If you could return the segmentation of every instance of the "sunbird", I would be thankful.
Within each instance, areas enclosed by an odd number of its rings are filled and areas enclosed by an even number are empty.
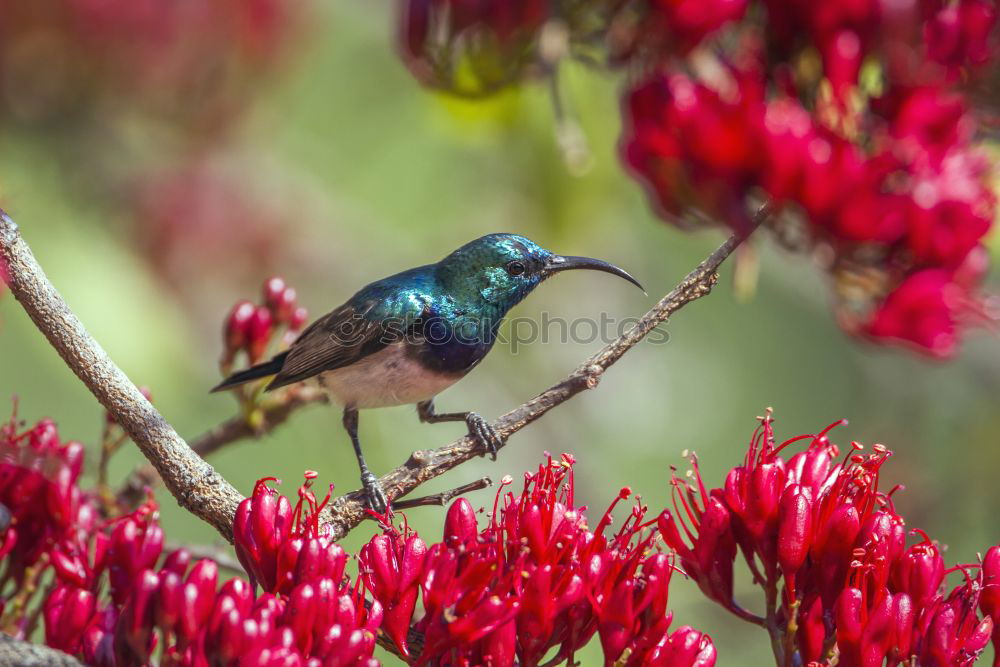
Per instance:
[[[370,508],[383,514],[389,506],[384,492],[365,461],[358,435],[358,410],[415,403],[420,422],[465,421],[471,435],[494,460],[504,440],[478,412],[436,413],[433,398],[458,381],[483,360],[492,348],[505,315],[549,276],[572,269],[591,269],[616,275],[643,289],[639,282],[623,269],[604,261],[587,257],[556,255],[521,235],[495,232],[467,243],[438,262],[407,270],[366,285],[340,306],[310,324],[288,348],[270,360],[231,375],[211,391],[225,390],[264,377],[274,376],[265,389],[269,391],[299,382],[316,382],[335,403],[343,407],[343,425],[351,439]]]

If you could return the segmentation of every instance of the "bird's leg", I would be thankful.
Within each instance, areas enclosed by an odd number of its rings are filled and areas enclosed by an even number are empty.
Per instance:
[[[360,479],[367,495],[371,509],[379,513],[385,513],[388,507],[388,501],[378,482],[377,478],[368,468],[363,455],[358,435],[358,409],[351,407],[345,407],[343,414],[343,424],[351,439],[360,471]]]
[[[469,434],[479,442],[495,462],[498,449],[503,446],[504,440],[500,435],[482,416],[475,412],[462,412],[438,414],[434,408],[433,399],[417,403],[418,416],[421,422],[430,423],[453,421],[465,421],[468,427]]]

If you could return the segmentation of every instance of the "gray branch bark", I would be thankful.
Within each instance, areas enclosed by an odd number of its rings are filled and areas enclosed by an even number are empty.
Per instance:
[[[35,644],[15,638],[0,632],[0,667],[82,667],[83,664],[71,656],[63,652],[44,645]]]

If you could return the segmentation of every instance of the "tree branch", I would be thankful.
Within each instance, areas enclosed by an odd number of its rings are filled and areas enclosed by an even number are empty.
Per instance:
[[[232,525],[237,507],[243,496],[206,462],[195,453],[94,340],[49,281],[20,234],[17,225],[0,210],[0,259],[6,270],[8,286],[29,316],[70,368],[121,426],[150,462],[180,505],[216,528],[224,538],[232,542]]]
[[[703,261],[649,311],[630,329],[596,353],[560,382],[518,407],[501,416],[491,425],[505,439],[541,417],[550,410],[585,390],[595,388],[604,372],[672,314],[689,303],[709,294],[718,279],[717,271],[722,263],[772,212],[771,204],[765,203],[755,213],[747,230],[742,234],[732,236]],[[420,485],[483,453],[476,441],[466,436],[438,449],[414,452],[404,464],[379,479],[379,483],[391,501],[403,497]],[[363,491],[354,491],[332,501],[324,511],[323,522],[329,525],[336,540],[341,538],[368,516]]]
[[[241,438],[258,435],[242,417],[233,418],[205,434],[196,443],[197,452],[188,445],[102,350],[47,279],[12,220],[0,210],[0,260],[5,265],[11,291],[63,359],[138,446],[181,506],[215,527],[225,539],[232,541],[232,522],[242,495],[197,454],[207,454]],[[766,204],[758,210],[746,232],[729,238],[644,316],[634,327],[595,354],[559,383],[494,421],[493,426],[505,439],[584,390],[596,387],[602,374],[653,329],[686,304],[708,294],[716,282],[718,267],[772,211]],[[421,484],[481,454],[475,441],[467,436],[435,450],[414,452],[406,463],[381,478],[381,484],[391,499],[402,498]],[[325,510],[323,520],[330,525],[334,538],[339,539],[367,517],[362,491],[351,492],[334,500]],[[272,428],[283,421],[299,406],[319,400],[315,397],[299,402],[291,401],[273,409],[264,428]],[[152,476],[147,468],[144,479],[151,480]]]

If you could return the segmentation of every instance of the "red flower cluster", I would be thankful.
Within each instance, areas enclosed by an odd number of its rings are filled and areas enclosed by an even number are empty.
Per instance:
[[[673,67],[638,84],[628,93],[623,151],[628,166],[645,182],[661,214],[672,222],[720,221],[739,231],[747,229],[750,201],[768,198],[779,212],[772,226],[794,246],[821,246],[836,287],[838,317],[847,330],[875,339],[906,344],[937,358],[954,354],[962,325],[986,316],[976,289],[987,267],[981,241],[991,227],[996,208],[986,160],[974,144],[975,119],[963,94],[953,85],[952,68],[968,68],[992,57],[996,9],[977,0],[954,3],[915,3],[890,8],[874,1],[810,3],[769,0],[766,24],[747,22],[732,30],[742,35],[711,67],[701,67],[696,78]],[[878,87],[862,74],[862,62],[883,57]],[[822,61],[811,79],[802,67],[814,49]]]
[[[321,508],[309,490],[312,475],[300,490],[300,502],[293,508],[261,482],[240,508],[236,534],[238,554],[254,581],[260,581],[266,590],[261,596],[247,580],[233,579],[218,587],[218,566],[208,559],[192,564],[190,554],[181,548],[163,557],[164,536],[155,503],[150,499],[133,513],[104,519],[97,494],[79,488],[84,447],[78,442],[61,442],[54,423],[47,419],[20,433],[14,419],[0,427],[0,561],[3,565],[0,593],[2,631],[23,639],[31,636],[42,619],[46,643],[95,666],[148,665],[157,651],[160,665],[378,665],[372,654],[382,614],[380,605],[365,603],[362,589],[343,576],[347,555],[319,533],[317,515]],[[51,575],[51,585],[40,585]]]
[[[715,663],[715,650],[708,636],[686,626],[669,633],[668,586],[673,565],[670,556],[650,552],[656,536],[644,519],[646,509],[637,504],[616,534],[606,535],[614,505],[631,494],[624,488],[592,532],[588,528],[583,508],[574,505],[573,459],[566,454],[559,462],[550,459],[533,474],[526,474],[522,493],[503,492],[508,480],[500,487],[488,525],[480,531],[473,508],[462,498],[449,507],[443,541],[428,547],[415,535],[390,528],[367,544],[359,556],[365,585],[387,610],[383,628],[403,653],[409,655],[407,636],[419,594],[424,612],[413,627],[423,634],[425,644],[416,664],[467,665],[538,665],[552,648],[559,647],[553,661],[569,660],[597,632],[608,665],[709,666]]]
[[[231,372],[235,358],[241,351],[246,353],[251,365],[263,359],[272,341],[282,325],[286,329],[285,344],[294,339],[308,320],[308,311],[297,304],[296,290],[279,277],[272,277],[265,281],[262,291],[262,305],[256,305],[247,300],[241,300],[234,305],[225,321],[223,333],[224,348],[221,366],[224,377]]]
[[[158,524],[156,508],[151,501],[132,514],[110,522],[97,532],[78,530],[76,540],[68,540],[51,553],[57,582],[43,604],[47,643],[96,666],[147,665],[158,649],[162,665],[378,665],[372,654],[382,611],[377,603],[367,609],[361,591],[344,576],[345,552],[316,534],[318,507],[306,483],[300,490],[300,503],[292,510],[286,498],[276,496],[262,480],[240,508],[235,534],[237,553],[254,580],[264,584],[265,594],[255,595],[255,585],[237,577],[218,587],[218,568],[214,561],[202,560],[192,565],[190,555],[183,549],[170,553],[157,570],[163,546],[163,534]],[[102,597],[106,581],[109,585],[109,600]],[[270,564],[272,579],[261,577]],[[285,539],[276,543],[267,540],[279,534]],[[282,572],[280,582],[273,578],[274,572]]]
[[[90,542],[85,542],[54,560],[58,583],[45,601],[46,643],[81,658],[88,664],[113,666],[149,664],[155,651],[159,650],[159,665],[304,665],[311,657],[321,661],[315,664],[378,665],[371,656],[381,612],[377,608],[367,611],[359,594],[342,576],[345,558],[340,551],[340,571],[332,573],[300,569],[285,593],[256,595],[254,585],[236,577],[218,587],[218,567],[213,560],[202,560],[192,565],[190,555],[183,549],[170,553],[156,570],[163,543],[162,531],[156,521],[156,507],[151,501],[134,513],[113,522],[111,532],[98,532]],[[106,579],[110,584],[110,599],[103,602],[101,591]]]
[[[768,628],[779,664],[862,666],[916,664],[970,666],[990,641],[1000,642],[1000,545],[988,549],[980,564],[946,568],[938,546],[918,530],[919,540],[908,546],[906,526],[879,485],[880,470],[891,452],[876,444],[867,456],[856,442],[843,457],[824,431],[776,444],[770,414],[755,432],[742,465],[730,471],[722,488],[706,489],[694,458],[690,481],[674,478],[674,509],[647,521],[647,508],[637,502],[618,531],[609,535],[613,510],[632,493],[624,488],[592,530],[574,497],[573,459],[549,460],[525,478],[521,494],[510,492],[505,478],[483,529],[467,499],[459,499],[448,509],[442,541],[428,546],[403,523],[398,531],[380,516],[385,530],[362,547],[356,580],[345,575],[348,554],[327,535],[318,518],[330,496],[318,501],[311,489],[317,473],[307,472],[295,504],[260,480],[238,509],[233,531],[237,557],[250,577],[219,583],[218,565],[209,559],[195,562],[184,548],[163,556],[164,537],[152,499],[123,517],[102,518],[96,496],[78,488],[81,445],[61,442],[51,420],[19,433],[13,421],[0,429],[0,501],[7,515],[2,544],[2,629],[21,638],[30,637],[41,619],[46,643],[93,665],[271,665],[377,666],[371,652],[380,633],[415,665],[537,665],[573,661],[575,653],[597,634],[608,666],[712,667],[717,656],[710,637],[687,626],[671,631],[668,588],[676,559],[707,596],[743,619]],[[758,615],[734,602],[734,566],[741,552],[764,596],[766,614]],[[807,448],[786,458],[786,448],[805,439]],[[954,571],[964,579],[949,591],[945,579]],[[661,537],[677,554],[659,553],[655,546]]]
[[[0,557],[6,565],[0,584],[0,610],[7,612],[16,592],[22,591],[27,584],[33,585],[47,565],[50,551],[78,530],[87,530],[96,520],[97,514],[94,506],[76,485],[83,467],[84,446],[76,441],[61,442],[55,422],[44,420],[19,434],[16,415],[0,427]],[[20,626],[6,630],[24,631],[24,626]],[[18,600],[16,604],[26,605],[27,600]]]
[[[769,413],[753,435],[743,464],[730,471],[722,488],[706,489],[693,456],[694,483],[674,477],[674,512],[665,511],[658,520],[663,539],[679,554],[683,569],[695,580],[706,595],[741,618],[769,627],[778,663],[827,665],[835,657],[843,667],[904,664],[970,665],[988,644],[997,618],[997,565],[1000,549],[993,546],[982,565],[946,569],[938,547],[919,530],[922,541],[907,547],[905,521],[895,512],[889,495],[878,489],[880,469],[891,453],[879,444],[866,456],[857,442],[838,463],[839,451],[826,435],[838,422],[816,435],[798,437],[776,445]],[[739,606],[733,599],[734,564],[740,551],[765,596],[766,616],[760,617]],[[952,570],[960,570],[965,582],[946,593],[945,576]],[[808,448],[785,459],[781,454],[786,446],[809,439]]]

